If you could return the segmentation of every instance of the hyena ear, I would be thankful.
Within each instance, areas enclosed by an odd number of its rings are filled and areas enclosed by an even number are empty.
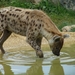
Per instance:
[[[69,34],[65,34],[64,33],[63,38],[67,38],[71,36]]]

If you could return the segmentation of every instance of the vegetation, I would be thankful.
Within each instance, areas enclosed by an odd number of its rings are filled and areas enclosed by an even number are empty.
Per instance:
[[[75,24],[75,11],[65,9],[65,8],[61,6],[63,5],[57,4],[57,5],[52,3],[52,1],[50,0],[41,0],[41,2],[37,4],[34,3],[34,0],[32,0],[32,3],[31,0],[0,0],[0,7],[10,6],[14,6],[24,8],[36,9],[40,9],[47,13],[51,18],[56,25],[57,25],[60,30],[61,30],[61,29],[63,26]]]

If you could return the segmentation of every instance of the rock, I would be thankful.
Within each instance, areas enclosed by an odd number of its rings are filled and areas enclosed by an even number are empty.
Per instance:
[[[73,28],[74,29],[75,29],[75,25],[71,25],[69,26],[64,26],[62,29],[63,32],[71,32]]]
[[[62,31],[65,32],[69,32],[71,30],[71,26],[66,26],[62,28]]]
[[[60,2],[65,8],[75,10],[75,0],[60,0]]]
[[[61,4],[67,9],[75,10],[75,0],[52,0],[55,4],[59,4],[60,3]]]

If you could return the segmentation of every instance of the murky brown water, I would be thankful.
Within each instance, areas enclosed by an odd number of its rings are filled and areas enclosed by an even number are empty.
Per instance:
[[[23,48],[25,47],[21,48],[18,48],[13,50],[13,48],[11,51],[11,49],[5,54],[4,55],[0,54],[0,75],[75,75],[75,45],[71,45],[70,47],[63,47],[61,53],[60,57],[54,56],[51,51],[49,47],[45,46],[43,46],[44,58],[40,59],[41,58],[36,57],[35,52],[34,50],[31,50],[31,48]]]

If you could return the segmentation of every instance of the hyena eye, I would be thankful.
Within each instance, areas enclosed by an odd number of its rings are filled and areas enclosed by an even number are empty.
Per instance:
[[[56,41],[54,42],[59,42],[60,40],[60,38],[58,38],[54,40]]]

